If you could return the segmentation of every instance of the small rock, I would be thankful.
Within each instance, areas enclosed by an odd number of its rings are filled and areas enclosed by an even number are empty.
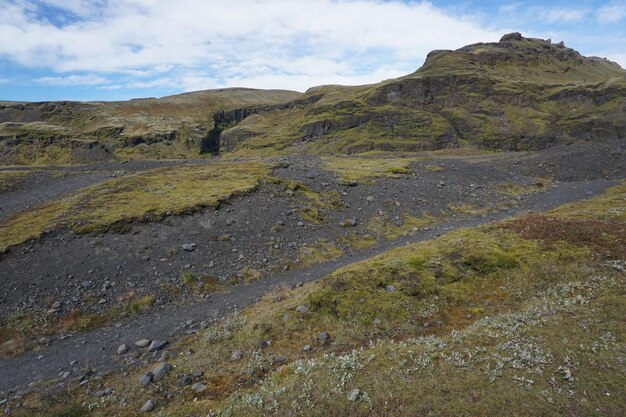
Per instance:
[[[158,361],[159,362],[165,362],[168,360],[172,359],[174,356],[170,351],[163,351]]]
[[[230,361],[238,361],[242,359],[243,353],[241,350],[235,350],[232,354],[230,359],[232,360]]]
[[[139,380],[140,384],[144,385],[145,386],[149,385],[152,382],[153,376],[152,372],[146,372]]]
[[[140,411],[143,412],[148,412],[152,411],[156,407],[156,403],[154,400],[150,399],[141,407]]]
[[[141,339],[137,341],[136,340],[135,345],[136,347],[143,348],[147,347],[150,343],[151,341],[148,339]]]
[[[192,383],[192,378],[188,375],[183,375],[177,380],[176,384],[181,387],[189,385]]]
[[[195,249],[194,246],[192,244],[183,244],[182,247],[183,250],[189,252],[195,251],[193,250]]]
[[[350,218],[346,218],[348,219],[344,219],[340,224],[341,227],[353,227],[357,225],[358,224],[356,219]]]
[[[325,341],[329,340],[330,338],[329,334],[326,332],[320,332],[319,336],[320,340]]]
[[[396,289],[397,288],[393,285],[387,285],[385,288],[386,291],[389,292],[394,292]]]
[[[206,390],[207,386],[205,384],[201,383],[196,383],[191,386],[191,389],[197,393],[200,393]]]
[[[308,312],[308,307],[304,305],[299,305],[296,309],[297,312],[304,313]]]
[[[267,341],[263,340],[259,340],[257,343],[257,347],[260,349],[265,349],[268,345]]]
[[[349,392],[347,396],[347,400],[351,402],[355,402],[359,399],[360,395],[360,391],[358,388],[354,388]]]
[[[192,375],[194,376],[192,377],[198,378],[202,377],[204,374],[205,373],[201,370],[198,370],[194,371]]]
[[[120,355],[125,354],[128,350],[128,349],[126,344],[123,344],[119,346],[117,350],[117,354]]]
[[[301,221],[300,220],[297,224],[298,227],[304,227],[305,224]]]
[[[308,352],[311,351],[312,347],[309,345],[305,345],[301,350],[304,352]]]
[[[153,352],[160,350],[165,346],[166,346],[168,342],[165,340],[153,340],[150,344],[148,348],[148,351]]]
[[[61,307],[61,303],[58,301],[54,301],[56,302],[53,302],[50,308],[53,309],[59,309]]]
[[[153,371],[153,381],[158,381],[164,378],[169,371],[171,370],[172,366],[168,363],[160,363]]]

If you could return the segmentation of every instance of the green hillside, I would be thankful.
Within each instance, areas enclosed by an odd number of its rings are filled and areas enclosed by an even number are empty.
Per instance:
[[[298,152],[319,153],[358,153],[376,150],[391,151],[410,151],[465,147],[510,150],[542,149],[557,143],[623,138],[626,133],[626,70],[605,59],[584,57],[574,50],[547,40],[522,38],[520,34],[508,34],[496,43],[484,43],[466,46],[455,51],[434,51],[429,54],[424,65],[413,74],[371,85],[353,87],[339,86],[314,87],[303,94],[289,91],[240,89],[213,90],[166,97],[106,103],[85,103],[67,102],[0,104],[0,162],[4,164],[71,163],[112,159],[185,158],[212,155],[219,152],[236,156],[259,156]]]

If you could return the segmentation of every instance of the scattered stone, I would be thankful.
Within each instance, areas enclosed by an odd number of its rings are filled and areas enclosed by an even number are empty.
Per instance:
[[[203,376],[204,374],[205,373],[201,370],[198,370],[194,371],[192,375],[193,375],[194,378],[199,378]]]
[[[183,250],[189,252],[195,251],[193,250],[195,249],[194,246],[192,244],[183,244],[182,247]]]
[[[230,359],[232,360],[230,361],[238,361],[242,359],[243,353],[241,350],[235,350],[232,354]]]
[[[309,345],[305,345],[301,350],[304,352],[308,352],[311,351],[312,347]]]
[[[265,349],[268,345],[267,341],[263,340],[259,340],[257,343],[257,347],[260,349]]]
[[[319,336],[320,340],[325,341],[329,340],[330,338],[329,334],[326,332],[320,332]]]
[[[61,374],[61,378],[63,379],[67,379],[70,375],[71,373],[67,371]]]
[[[150,344],[148,348],[148,351],[151,352],[155,352],[162,349],[163,347],[167,345],[168,342],[165,340],[153,340]]]
[[[165,362],[173,358],[175,356],[169,351],[163,351],[160,358],[159,358],[158,362]]]
[[[350,218],[346,218],[348,219],[344,219],[340,224],[341,227],[353,227],[357,225],[358,223],[356,219]]]
[[[183,375],[177,380],[176,384],[181,387],[189,385],[192,383],[192,378],[188,375]]]
[[[123,344],[119,346],[117,350],[117,354],[120,355],[125,354],[128,350],[128,348],[126,344]]]
[[[143,348],[147,347],[150,343],[151,341],[148,339],[141,339],[137,341],[136,340],[135,345],[136,347]]]
[[[140,383],[145,386],[149,385],[152,381],[153,380],[153,376],[152,372],[148,372],[144,374],[139,380]]]
[[[296,309],[297,312],[304,313],[308,312],[308,307],[304,305],[299,305]]]
[[[168,363],[160,363],[153,371],[153,376],[152,381],[156,382],[164,378],[169,371],[171,370],[172,366]]]
[[[303,227],[306,225],[301,221],[300,220],[297,224],[298,227]]]
[[[354,388],[349,392],[347,396],[347,400],[351,402],[355,402],[359,399],[360,395],[360,389],[356,388]]]
[[[152,411],[156,407],[156,403],[154,400],[150,399],[141,407],[140,411],[143,412],[148,412]]]
[[[58,301],[56,301],[52,303],[50,308],[53,309],[59,309],[61,307],[61,303]]]
[[[397,288],[393,285],[387,285],[385,288],[386,291],[389,292],[394,292],[396,289]]]
[[[200,393],[206,390],[207,386],[205,384],[201,383],[196,383],[191,386],[191,389],[197,393]]]

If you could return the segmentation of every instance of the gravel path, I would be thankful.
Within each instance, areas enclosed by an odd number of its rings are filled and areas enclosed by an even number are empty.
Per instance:
[[[116,360],[116,348],[123,343],[132,344],[141,338],[174,340],[185,333],[184,323],[189,320],[201,321],[223,316],[229,312],[250,305],[275,287],[316,280],[344,265],[367,258],[387,250],[409,243],[430,239],[454,229],[474,226],[518,215],[525,212],[546,210],[568,202],[580,200],[600,193],[617,181],[599,179],[593,181],[558,183],[547,191],[530,195],[523,208],[493,213],[487,216],[463,220],[454,220],[433,227],[397,241],[382,243],[373,248],[342,257],[334,261],[316,265],[307,269],[287,271],[253,283],[231,287],[227,292],[215,294],[204,301],[189,305],[167,304],[156,308],[145,315],[124,319],[115,325],[86,333],[75,334],[62,340],[56,339],[41,351],[30,351],[18,357],[0,359],[0,391],[23,389],[33,382],[54,379],[62,372],[70,369],[70,362],[75,361],[80,368],[104,372],[119,370],[123,365]]]

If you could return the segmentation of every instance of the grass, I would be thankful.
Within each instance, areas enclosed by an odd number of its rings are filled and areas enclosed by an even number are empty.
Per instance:
[[[375,238],[379,240],[394,240],[400,237],[409,235],[421,228],[436,222],[436,218],[430,215],[426,215],[420,218],[415,217],[405,213],[401,219],[391,219],[386,215],[371,217],[366,223],[365,227],[371,234]]]
[[[546,178],[537,178],[533,184],[527,185],[515,183],[502,183],[498,185],[498,191],[501,193],[512,196],[517,196],[531,193],[540,192],[546,191],[550,184],[550,180]]]
[[[151,294],[139,296],[133,293],[129,293],[117,299],[122,307],[115,306],[100,313],[92,313],[76,309],[57,315],[48,315],[41,311],[18,313],[0,321],[0,357],[19,355],[38,346],[38,338],[55,335],[95,330],[125,316],[145,313],[154,305],[155,296]],[[95,304],[98,299],[85,299],[85,304]]]
[[[423,167],[425,168],[423,169],[427,170],[431,172],[441,172],[445,170],[446,169],[442,166],[433,164],[429,164]]]
[[[29,170],[12,170],[0,170],[0,192],[4,192],[9,191],[13,189],[27,176],[32,172]]]
[[[337,245],[324,239],[319,239],[315,242],[304,246],[300,248],[298,255],[299,262],[297,267],[306,268],[316,264],[336,259],[342,256],[344,253]]]
[[[159,220],[167,215],[189,213],[205,207],[214,206],[233,195],[247,192],[255,188],[259,182],[268,172],[268,168],[265,164],[256,162],[240,162],[236,163],[216,163],[150,170],[106,181],[97,185],[86,188],[62,200],[58,200],[15,215],[0,223],[0,253],[15,245],[22,243],[30,239],[36,239],[48,231],[64,229],[69,229],[77,233],[89,233],[109,230],[122,232],[128,230],[128,224],[134,221]]]
[[[170,375],[153,388],[143,389],[135,381],[146,369],[131,370],[129,375],[113,375],[98,383],[114,388],[115,394],[99,403],[98,416],[132,416],[148,396],[156,395],[164,416],[204,415],[212,410],[222,416],[265,415],[385,415],[412,416],[418,413],[446,416],[467,415],[554,415],[571,414],[621,416],[624,412],[623,372],[625,299],[623,244],[623,212],[613,210],[623,205],[626,183],[597,198],[541,214],[554,223],[601,221],[604,227],[585,229],[583,235],[596,236],[587,240],[568,230],[570,223],[542,235],[543,223],[533,229],[535,215],[475,228],[457,230],[434,240],[404,246],[340,269],[318,281],[293,289],[277,289],[252,306],[218,321],[195,337],[191,337],[174,349],[193,349],[194,355],[178,355],[172,362],[178,375],[202,368],[207,390],[198,395],[175,385],[176,375]],[[71,392],[69,400],[79,402],[93,401],[82,389]],[[346,395],[356,387],[360,391],[356,402],[347,401]],[[244,353],[241,361],[228,360],[236,348]],[[270,341],[266,349],[258,349],[258,340]],[[319,340],[322,330],[330,335],[330,341]],[[305,313],[294,310],[300,304],[309,307]],[[301,350],[306,344],[312,347],[307,353]],[[174,393],[169,399],[159,392]],[[120,405],[121,392],[127,401]]]
[[[334,157],[323,157],[323,168],[336,172],[340,179],[346,182],[356,182],[367,183],[373,179],[384,177],[391,177],[395,178],[413,173],[410,168],[413,163],[420,159],[416,157],[410,158],[381,158],[336,156]]]

